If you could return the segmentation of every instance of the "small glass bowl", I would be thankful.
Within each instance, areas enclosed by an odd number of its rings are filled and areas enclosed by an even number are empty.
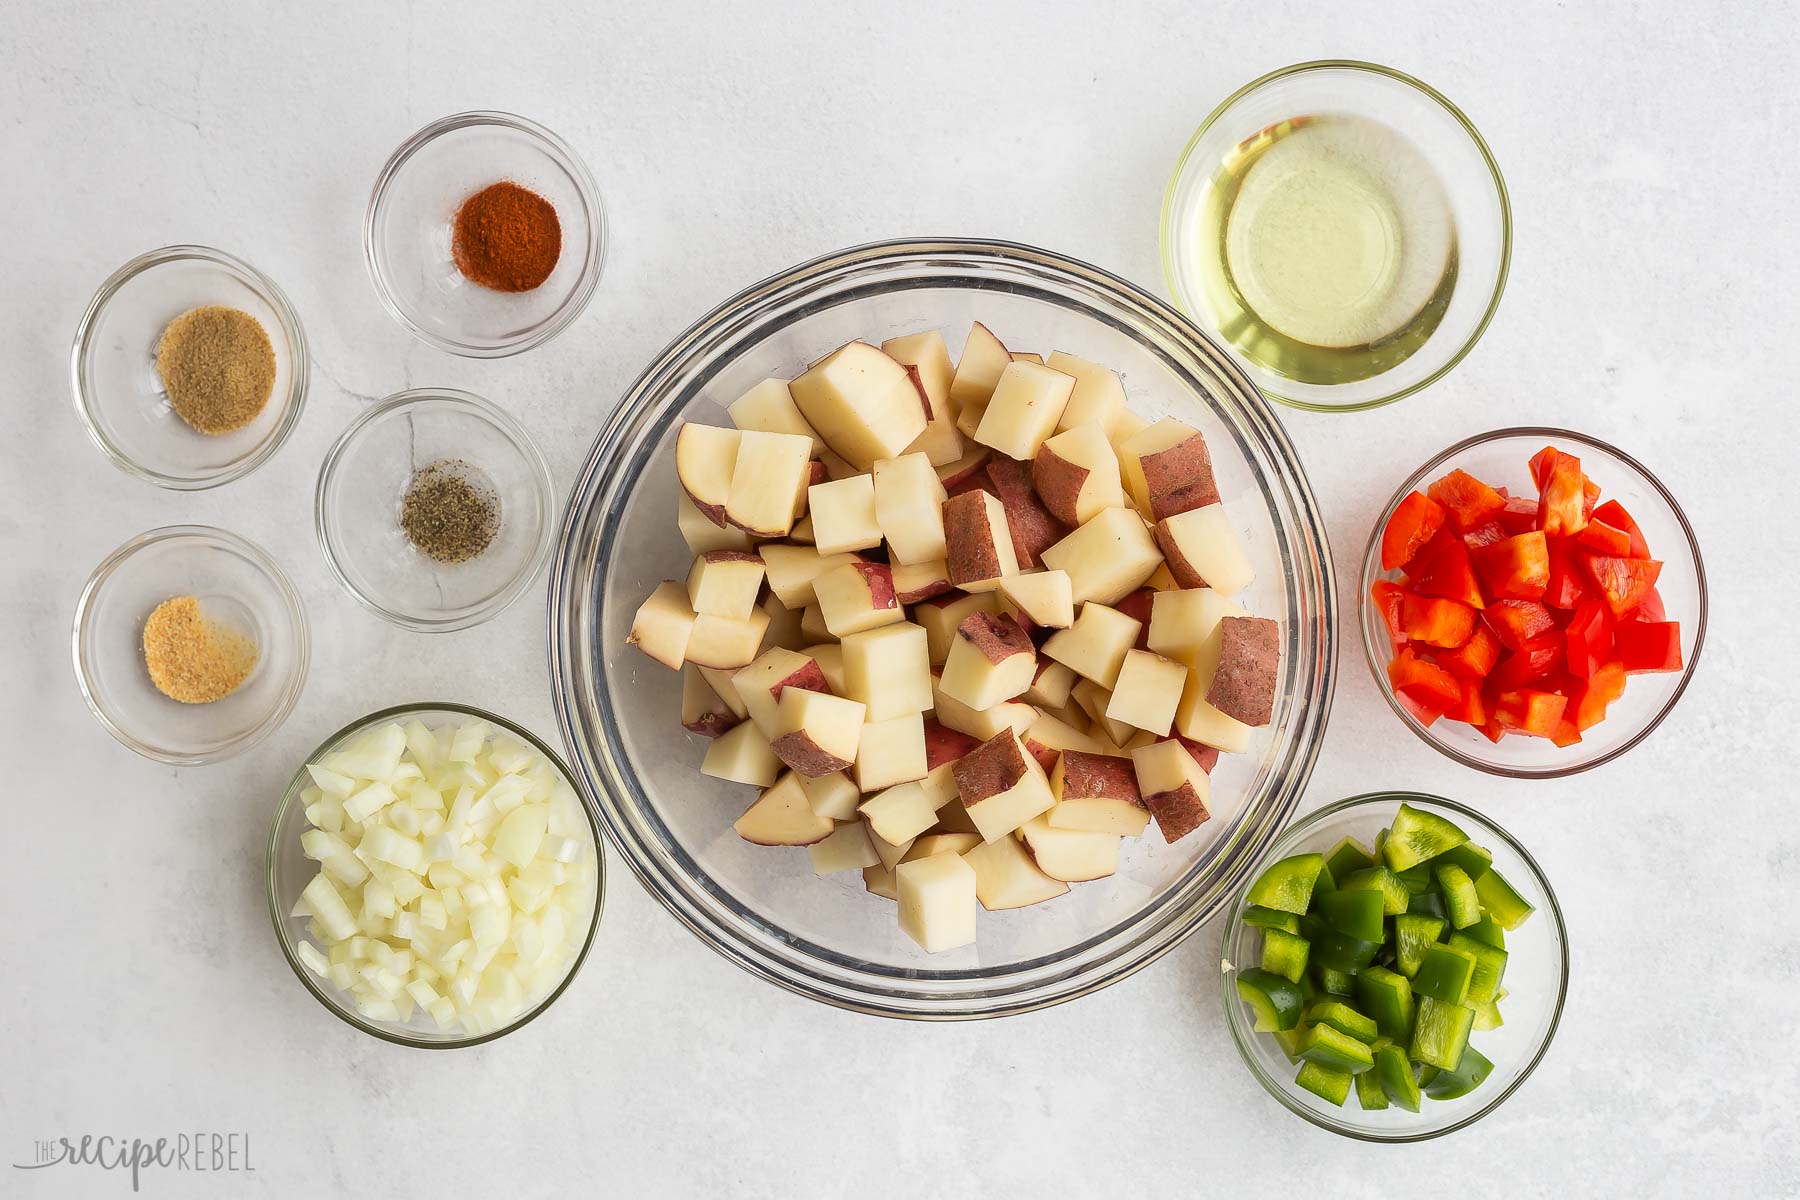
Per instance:
[[[1469,438],[1441,452],[1403,482],[1378,517],[1365,550],[1358,603],[1365,656],[1377,684],[1392,709],[1416,735],[1457,762],[1496,775],[1512,778],[1556,778],[1591,769],[1620,756],[1646,738],[1672,710],[1685,690],[1699,658],[1706,631],[1708,607],[1705,573],[1695,534],[1673,496],[1644,466],[1610,445],[1572,431],[1546,427],[1500,429]],[[1606,719],[1583,732],[1581,741],[1565,749],[1544,738],[1510,733],[1495,744],[1467,723],[1439,720],[1427,727],[1395,696],[1386,669],[1395,649],[1370,592],[1377,579],[1398,579],[1399,572],[1383,572],[1380,561],[1380,535],[1403,497],[1459,467],[1494,487],[1507,487],[1513,494],[1536,495],[1528,464],[1530,457],[1549,444],[1578,455],[1589,478],[1602,489],[1601,502],[1617,498],[1641,528],[1653,555],[1664,563],[1657,585],[1669,618],[1682,624],[1683,670],[1630,676],[1623,696],[1608,708]]]
[[[360,1031],[394,1044],[423,1049],[458,1049],[493,1041],[526,1025],[543,1013],[564,993],[584,963],[594,943],[604,903],[606,880],[605,858],[591,806],[582,798],[581,806],[592,835],[595,860],[595,892],[588,927],[579,952],[572,956],[560,983],[505,1027],[480,1034],[441,1030],[421,1011],[406,1023],[370,1019],[358,1011],[349,996],[315,973],[298,958],[297,944],[310,941],[307,918],[292,915],[303,890],[317,872],[317,864],[304,855],[300,837],[310,826],[300,796],[313,781],[304,766],[350,741],[375,725],[417,718],[429,727],[472,719],[485,720],[540,753],[580,797],[560,756],[530,731],[496,714],[456,703],[432,702],[396,706],[366,715],[334,733],[304,758],[276,808],[267,846],[265,889],[268,912],[286,961],[298,979],[329,1012]]]
[[[548,558],[555,507],[548,464],[523,427],[507,413],[476,395],[448,389],[417,389],[392,395],[354,420],[323,459],[316,490],[315,526],[327,563],[335,577],[361,604],[396,624],[420,632],[449,632],[482,623],[505,609],[531,584]],[[413,546],[399,523],[402,499],[416,471],[443,460],[463,460],[499,501],[500,525],[491,544],[477,557],[454,565],[437,562]]]
[[[602,274],[607,240],[605,216],[598,188],[586,165],[562,139],[542,126],[513,114],[477,111],[447,116],[419,130],[395,151],[378,176],[365,217],[364,254],[378,294],[391,315],[423,340],[450,353],[482,358],[508,357],[542,344],[566,328],[586,307]],[[463,275],[452,258],[452,222],[461,203],[472,194],[502,179],[518,183],[551,201],[562,227],[561,256],[547,281],[529,292],[504,293],[477,286]]]
[[[73,660],[77,682],[92,713],[118,741],[145,757],[182,767],[224,760],[260,742],[289,715],[302,689],[309,664],[309,629],[300,596],[281,569],[262,549],[234,534],[204,526],[173,526],[144,532],[115,550],[93,572],[78,598],[73,625]],[[259,657],[249,677],[234,692],[208,704],[185,704],[166,697],[153,685],[146,668],[142,641],[145,619],[163,601],[182,595],[197,596],[206,613],[252,638]]]
[[[1354,60],[1324,60],[1291,65],[1253,80],[1225,99],[1204,121],[1180,156],[1164,197],[1160,236],[1165,279],[1177,306],[1230,347],[1258,387],[1273,400],[1313,411],[1356,411],[1387,404],[1414,393],[1445,375],[1467,355],[1486,329],[1500,301],[1509,269],[1512,232],[1509,199],[1498,165],[1476,128],[1447,98],[1423,82],[1391,68]],[[1239,146],[1285,120],[1319,114],[1360,116],[1382,123],[1404,135],[1437,170],[1456,224],[1458,276],[1446,313],[1424,344],[1401,362],[1376,375],[1349,383],[1311,384],[1286,377],[1239,349],[1225,330],[1234,322],[1208,297],[1206,284],[1192,266],[1199,257],[1197,217],[1220,164]]]
[[[299,319],[277,286],[246,263],[220,250],[181,244],[150,251],[125,264],[101,285],[78,324],[70,364],[75,407],[91,439],[120,469],[163,487],[191,491],[215,487],[248,474],[274,454],[298,423],[307,387],[310,363]],[[171,407],[155,362],[158,340],[171,319],[205,304],[235,307],[256,319],[268,334],[275,355],[276,375],[269,400],[257,417],[243,428],[220,435],[203,435],[188,425]]]
[[[1408,792],[1379,792],[1339,800],[1305,816],[1286,831],[1248,878],[1253,881],[1266,865],[1295,854],[1329,851],[1342,837],[1353,836],[1369,846],[1403,803],[1447,818],[1493,855],[1493,866],[1538,910],[1518,929],[1506,934],[1507,961],[1503,983],[1509,994],[1500,1004],[1504,1024],[1493,1030],[1473,1033],[1469,1042],[1494,1062],[1492,1074],[1470,1094],[1454,1100],[1423,1100],[1417,1115],[1397,1106],[1371,1112],[1361,1110],[1354,1095],[1338,1108],[1294,1084],[1299,1065],[1290,1061],[1271,1034],[1254,1032],[1254,1015],[1236,993],[1236,966],[1260,963],[1261,930],[1244,923],[1248,883],[1233,904],[1223,943],[1222,991],[1227,1023],[1243,1059],[1263,1087],[1289,1110],[1331,1132],[1371,1142],[1417,1142],[1441,1136],[1468,1126],[1494,1110],[1518,1089],[1543,1058],[1556,1032],[1566,997],[1569,962],[1566,929],[1554,892],[1531,856],[1507,832],[1467,806],[1440,797]]]

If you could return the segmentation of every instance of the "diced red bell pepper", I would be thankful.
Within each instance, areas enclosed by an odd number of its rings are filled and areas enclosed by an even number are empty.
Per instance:
[[[1590,599],[1583,602],[1576,610],[1565,631],[1567,642],[1567,662],[1570,673],[1582,681],[1591,678],[1596,670],[1613,657],[1614,632],[1603,605],[1597,600]]]
[[[1388,665],[1390,683],[1397,694],[1425,709],[1441,714],[1462,700],[1462,692],[1459,680],[1436,664],[1420,658],[1408,647],[1403,647]]]
[[[1630,547],[1627,557],[1645,559],[1651,558],[1647,541],[1635,521],[1618,501],[1610,500],[1596,507],[1593,513],[1593,518],[1625,532],[1630,540]]]
[[[1447,524],[1457,533],[1465,533],[1496,517],[1506,504],[1506,499],[1493,488],[1458,468],[1432,484],[1428,489],[1429,497],[1444,507]]]
[[[1535,485],[1541,492],[1544,487],[1551,468],[1561,453],[1553,446],[1546,446],[1529,460],[1529,470]]]
[[[1499,744],[1507,731],[1494,720],[1490,710],[1490,719],[1486,724],[1479,726],[1477,730],[1492,743]]]
[[[1547,538],[1548,578],[1544,599],[1545,603],[1555,608],[1567,610],[1575,608],[1588,593],[1587,578],[1578,561],[1587,556],[1587,552],[1575,539]]]
[[[1478,609],[1483,608],[1485,603],[1470,558],[1469,551],[1460,538],[1448,529],[1442,529],[1416,554],[1408,567],[1413,590],[1421,594],[1456,600]]]
[[[1550,461],[1545,478],[1540,483],[1539,512],[1539,527],[1545,534],[1553,536],[1571,536],[1581,533],[1587,522],[1587,509],[1584,490],[1585,480],[1578,457],[1555,451],[1555,457]]]
[[[1614,619],[1622,619],[1639,607],[1659,576],[1662,564],[1658,561],[1589,554],[1584,561],[1585,568]]]
[[[1502,727],[1541,737],[1552,737],[1555,733],[1568,702],[1566,697],[1555,693],[1528,689],[1502,692],[1497,698],[1494,707],[1494,719]]]
[[[1599,501],[1601,490],[1599,486],[1583,474],[1582,480],[1583,496],[1583,509],[1584,517],[1591,521],[1593,512]]]
[[[1544,533],[1534,531],[1507,538],[1495,544],[1472,549],[1471,559],[1487,595],[1491,599],[1539,600],[1545,593],[1549,580],[1549,563],[1547,542]]]
[[[1498,663],[1487,679],[1491,686],[1502,692],[1512,691],[1543,682],[1564,666],[1567,650],[1567,639],[1563,634],[1552,632],[1527,640],[1511,655]]]
[[[1615,527],[1602,520],[1590,520],[1579,536],[1579,542],[1600,555],[1630,557],[1631,537],[1623,530]]]
[[[1627,674],[1680,671],[1683,665],[1679,622],[1657,622],[1631,621],[1620,625],[1614,635],[1618,658]]]
[[[1440,503],[1414,490],[1403,498],[1383,531],[1381,549],[1383,570],[1393,570],[1405,566],[1423,546],[1431,540],[1444,523],[1445,513]]]
[[[1389,633],[1390,639],[1395,645],[1406,643],[1407,635],[1403,618],[1403,602],[1408,593],[1397,584],[1387,580],[1378,580],[1371,586],[1371,598],[1376,610],[1380,613]]]
[[[1564,715],[1559,719],[1556,730],[1550,736],[1553,743],[1560,748],[1565,748],[1582,742],[1581,732],[1567,713],[1567,708],[1565,704]]]
[[[1437,662],[1450,672],[1465,679],[1482,679],[1492,671],[1500,656],[1502,648],[1498,639],[1485,623],[1476,624],[1470,637],[1461,647],[1447,650],[1437,655]]]
[[[1462,699],[1443,714],[1446,718],[1476,726],[1487,724],[1490,715],[1480,679],[1463,679],[1461,683]]]
[[[1500,643],[1509,650],[1517,651],[1525,641],[1556,629],[1556,623],[1549,609],[1540,602],[1517,600],[1500,600],[1486,608],[1483,619],[1492,628]]]
[[[1536,528],[1538,509],[1538,503],[1535,498],[1519,497],[1508,497],[1505,506],[1497,515],[1496,521],[1511,535],[1529,532]]]
[[[1641,621],[1663,621],[1667,619],[1663,601],[1657,588],[1653,587],[1645,594],[1634,615],[1635,619]]]
[[[1509,535],[1507,530],[1496,520],[1486,523],[1462,535],[1465,545],[1472,551],[1504,541]]]
[[[1584,731],[1604,719],[1609,705],[1623,695],[1627,676],[1622,664],[1614,660],[1602,665],[1587,682],[1585,686],[1572,692],[1569,701],[1577,728]]]
[[[1408,640],[1449,649],[1458,648],[1468,641],[1477,623],[1477,615],[1474,609],[1457,601],[1434,597],[1407,595],[1403,601],[1403,622]]]

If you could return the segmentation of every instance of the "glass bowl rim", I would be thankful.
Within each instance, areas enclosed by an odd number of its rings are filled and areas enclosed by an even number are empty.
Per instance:
[[[1497,275],[1484,312],[1456,352],[1424,378],[1393,392],[1361,402],[1335,404],[1295,398],[1257,384],[1258,390],[1273,401],[1308,412],[1345,413],[1366,411],[1406,399],[1446,376],[1474,350],[1495,316],[1508,281],[1513,241],[1513,225],[1508,188],[1498,163],[1476,125],[1447,97],[1429,84],[1405,72],[1373,62],[1351,59],[1318,59],[1292,64],[1266,73],[1242,85],[1219,103],[1204,119],[1181,152],[1164,191],[1159,228],[1159,246],[1165,284],[1178,307],[1187,315],[1186,290],[1181,286],[1173,252],[1176,192],[1190,169],[1197,146],[1217,122],[1241,100],[1269,84],[1313,71],[1336,70],[1369,73],[1407,85],[1439,105],[1464,131],[1488,167],[1499,206],[1500,248]]]
[[[1166,301],[1103,269],[1059,253],[995,238],[900,238],[857,245],[796,264],[729,297],[678,335],[652,359],[604,421],[567,500],[547,597],[549,654],[557,718],[574,760],[585,767],[579,784],[596,789],[595,808],[626,864],[658,902],[712,949],[756,976],[820,1003],[872,1015],[921,1020],[971,1020],[1033,1012],[1098,990],[1161,958],[1223,908],[1257,848],[1273,840],[1296,805],[1317,760],[1336,685],[1336,590],[1329,539],[1301,459],[1275,411],[1233,358]],[[1221,374],[1244,430],[1258,437],[1295,522],[1297,561],[1288,567],[1316,588],[1318,638],[1287,754],[1267,788],[1269,809],[1239,831],[1242,861],[1221,876],[1209,903],[1190,895],[1179,910],[1155,913],[1135,926],[1116,926],[1081,943],[1090,947],[1112,941],[1105,955],[1043,975],[1042,956],[1012,969],[1020,978],[1002,988],[983,990],[983,970],[915,971],[871,985],[868,978],[833,977],[836,965],[804,948],[783,955],[718,918],[704,868],[686,872],[659,862],[662,849],[645,850],[631,827],[636,804],[625,781],[633,776],[605,741],[584,752],[578,713],[582,650],[570,634],[578,563],[586,554],[573,540],[586,520],[581,507],[608,508],[616,485],[611,470],[656,411],[645,406],[645,397],[668,386],[672,375],[773,308],[873,268],[923,262],[941,269],[1036,271],[1108,301],[1148,327],[1144,336],[1179,345],[1193,360]],[[969,989],[942,995],[903,990],[905,978],[966,983]],[[1117,326],[1119,318],[1088,312],[1087,317]]]
[[[1365,660],[1384,699],[1406,727],[1426,743],[1458,763],[1495,776],[1514,779],[1557,779],[1582,773],[1615,760],[1647,739],[1672,712],[1690,684],[1701,656],[1707,630],[1709,602],[1705,569],[1697,536],[1676,498],[1647,467],[1630,455],[1597,437],[1554,426],[1516,426],[1487,431],[1462,439],[1431,457],[1403,481],[1377,516],[1364,551],[1357,603],[1357,618]],[[1698,600],[1693,647],[1674,690],[1660,709],[1626,740],[1590,761],[1543,767],[1522,767],[1493,762],[1453,747],[1435,736],[1397,700],[1387,675],[1387,663],[1392,653],[1375,644],[1369,616],[1371,586],[1383,573],[1380,567],[1380,535],[1402,499],[1424,481],[1468,450],[1509,438],[1572,442],[1611,456],[1638,474],[1665,505],[1684,535],[1693,563]]]
[[[1253,1039],[1261,1036],[1250,1029],[1234,984],[1237,965],[1221,970],[1221,994],[1232,1039],[1250,1072],[1283,1106],[1321,1129],[1360,1141],[1399,1144],[1430,1140],[1461,1130],[1491,1113],[1518,1090],[1541,1063],[1556,1035],[1567,998],[1570,961],[1567,928],[1558,899],[1538,862],[1513,835],[1488,816],[1466,804],[1434,794],[1398,789],[1362,793],[1338,800],[1310,812],[1288,827],[1255,866],[1259,870],[1287,853],[1327,819],[1350,811],[1418,802],[1446,809],[1475,824],[1481,837],[1496,839],[1525,864],[1542,897],[1537,907],[1551,919],[1557,938],[1557,991],[1544,1034],[1509,1084],[1464,1117],[1440,1128],[1375,1132],[1353,1128],[1303,1104],[1292,1093],[1293,1083],[1268,1074],[1252,1049]],[[1251,880],[1247,880],[1232,901],[1222,947],[1221,960],[1229,960],[1229,950],[1240,931]]]
[[[276,805],[265,849],[265,905],[283,955],[294,974],[321,1005],[353,1028],[392,1044],[427,1050],[456,1050],[492,1042],[524,1027],[548,1010],[578,976],[595,943],[606,896],[606,868],[604,842],[592,806],[561,757],[549,745],[531,731],[505,717],[477,707],[454,702],[421,701],[393,705],[359,717],[332,733],[304,757]],[[450,712],[485,720],[528,742],[552,764],[580,798],[596,850],[595,902],[584,943],[562,979],[537,1005],[504,1028],[461,1038],[434,1040],[417,1038],[380,1026],[324,994],[324,984],[297,958],[276,891],[276,858],[283,819],[306,785],[306,765],[343,739],[378,722],[403,718],[423,712]]]
[[[527,117],[499,110],[470,110],[435,119],[413,133],[392,153],[376,177],[363,218],[363,257],[379,300],[390,316],[415,336],[438,349],[464,357],[490,359],[510,357],[535,348],[560,334],[585,311],[603,275],[609,246],[606,209],[599,187],[584,159],[559,135]],[[391,186],[414,155],[442,135],[481,125],[491,125],[526,134],[571,176],[589,222],[585,264],[571,291],[548,316],[508,340],[485,346],[465,343],[424,328],[398,300],[378,255],[377,219]]]
[[[76,328],[71,348],[70,377],[74,408],[90,440],[120,470],[164,488],[181,491],[204,491],[246,476],[274,455],[297,427],[309,386],[310,357],[301,321],[285,294],[271,279],[245,261],[220,249],[197,244],[171,244],[147,251],[127,261],[104,280],[86,306]],[[202,476],[180,475],[156,470],[130,456],[106,434],[94,412],[96,402],[89,383],[86,359],[100,314],[122,288],[143,273],[166,264],[185,260],[210,262],[241,278],[274,312],[288,346],[290,379],[280,422],[262,442],[215,473]]]
[[[426,387],[409,389],[389,395],[354,418],[323,457],[315,485],[314,528],[325,561],[336,582],[364,607],[394,624],[416,632],[448,633],[485,623],[512,605],[532,584],[550,557],[552,535],[558,524],[553,476],[541,451],[519,420],[489,400],[460,389]],[[480,419],[502,433],[524,459],[534,481],[534,489],[544,510],[544,518],[531,557],[512,580],[481,605],[446,618],[427,618],[385,607],[355,585],[342,565],[327,528],[328,489],[345,454],[361,434],[378,419],[410,406],[431,401],[442,401]]]
[[[310,630],[302,597],[284,571],[261,547],[239,535],[213,526],[190,524],[158,527],[138,534],[110,552],[90,574],[77,599],[72,623],[71,652],[77,685],[90,712],[118,742],[145,758],[175,766],[203,766],[229,759],[258,744],[288,718],[304,688],[310,665]],[[90,611],[95,596],[125,562],[150,545],[180,538],[189,538],[225,547],[251,561],[275,587],[294,626],[296,664],[293,677],[268,715],[252,729],[212,751],[203,753],[177,752],[142,741],[119,725],[100,702],[82,660]]]

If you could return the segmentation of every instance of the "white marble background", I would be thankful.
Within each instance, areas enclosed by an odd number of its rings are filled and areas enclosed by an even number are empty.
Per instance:
[[[555,1195],[1207,1195],[1265,1186],[1345,1195],[1799,1195],[1794,755],[1797,436],[1794,400],[1799,21],[1790,5],[1556,4],[894,4],[67,4],[14,0],[0,8],[0,562],[0,780],[0,1163],[26,1160],[36,1136],[239,1128],[252,1134],[255,1175],[147,1177],[144,1195]],[[289,977],[263,915],[261,849],[272,801],[300,753],[348,717],[399,699],[441,695],[485,703],[554,735],[543,653],[542,586],[494,623],[443,639],[403,633],[357,608],[328,577],[308,527],[314,470],[331,438],[374,398],[412,384],[460,385],[502,401],[535,432],[565,488],[606,408],[665,340],[731,291],[803,258],[864,240],[911,233],[1001,236],[1061,249],[1160,290],[1155,220],[1167,171],[1191,130],[1222,95],[1265,69],[1322,55],[1373,58],[1417,73],[1456,99],[1486,133],[1512,188],[1518,247],[1499,319],[1464,366],[1423,396],[1367,416],[1287,418],[1325,510],[1342,573],[1398,475],[1455,438],[1504,423],[1568,423],[1625,446],[1685,502],[1708,557],[1714,620],[1697,680],[1654,740],[1604,770],[1553,784],[1506,784],[1458,768],[1402,732],[1346,640],[1336,710],[1305,807],[1382,785],[1441,791],[1489,808],[1538,855],[1565,903],[1574,952],[1570,1002],[1553,1052],[1524,1090],[1474,1131],[1416,1148],[1369,1148],[1313,1130],[1274,1105],[1239,1064],[1216,1007],[1217,928],[1105,993],[1034,1016],[955,1028],[888,1022],[826,1010],[759,982],[702,948],[618,869],[595,956],[558,1008],[521,1034],[482,1050],[437,1056],[378,1045],[329,1018]],[[360,260],[359,225],[370,181],[392,147],[428,119],[475,106],[515,109],[566,135],[602,181],[615,236],[608,273],[586,317],[544,349],[496,364],[452,358],[416,342],[380,310]],[[276,278],[301,311],[318,365],[303,425],[278,456],[250,478],[198,496],[162,491],[114,471],[87,442],[68,404],[67,345],[79,311],[103,276],[143,249],[185,239],[234,249]],[[212,769],[174,770],[134,757],[96,726],[76,693],[65,639],[78,586],[103,554],[145,527],[217,522],[273,549],[306,595],[317,643],[307,691],[287,725],[254,752]],[[0,1168],[0,1194],[118,1196],[128,1180]]]

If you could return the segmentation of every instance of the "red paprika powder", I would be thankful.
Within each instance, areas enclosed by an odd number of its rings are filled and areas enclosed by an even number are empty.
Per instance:
[[[492,290],[517,293],[536,289],[550,276],[561,254],[561,227],[554,206],[541,195],[510,181],[499,181],[476,192],[464,201],[453,219],[452,255],[460,272],[473,283]]]

